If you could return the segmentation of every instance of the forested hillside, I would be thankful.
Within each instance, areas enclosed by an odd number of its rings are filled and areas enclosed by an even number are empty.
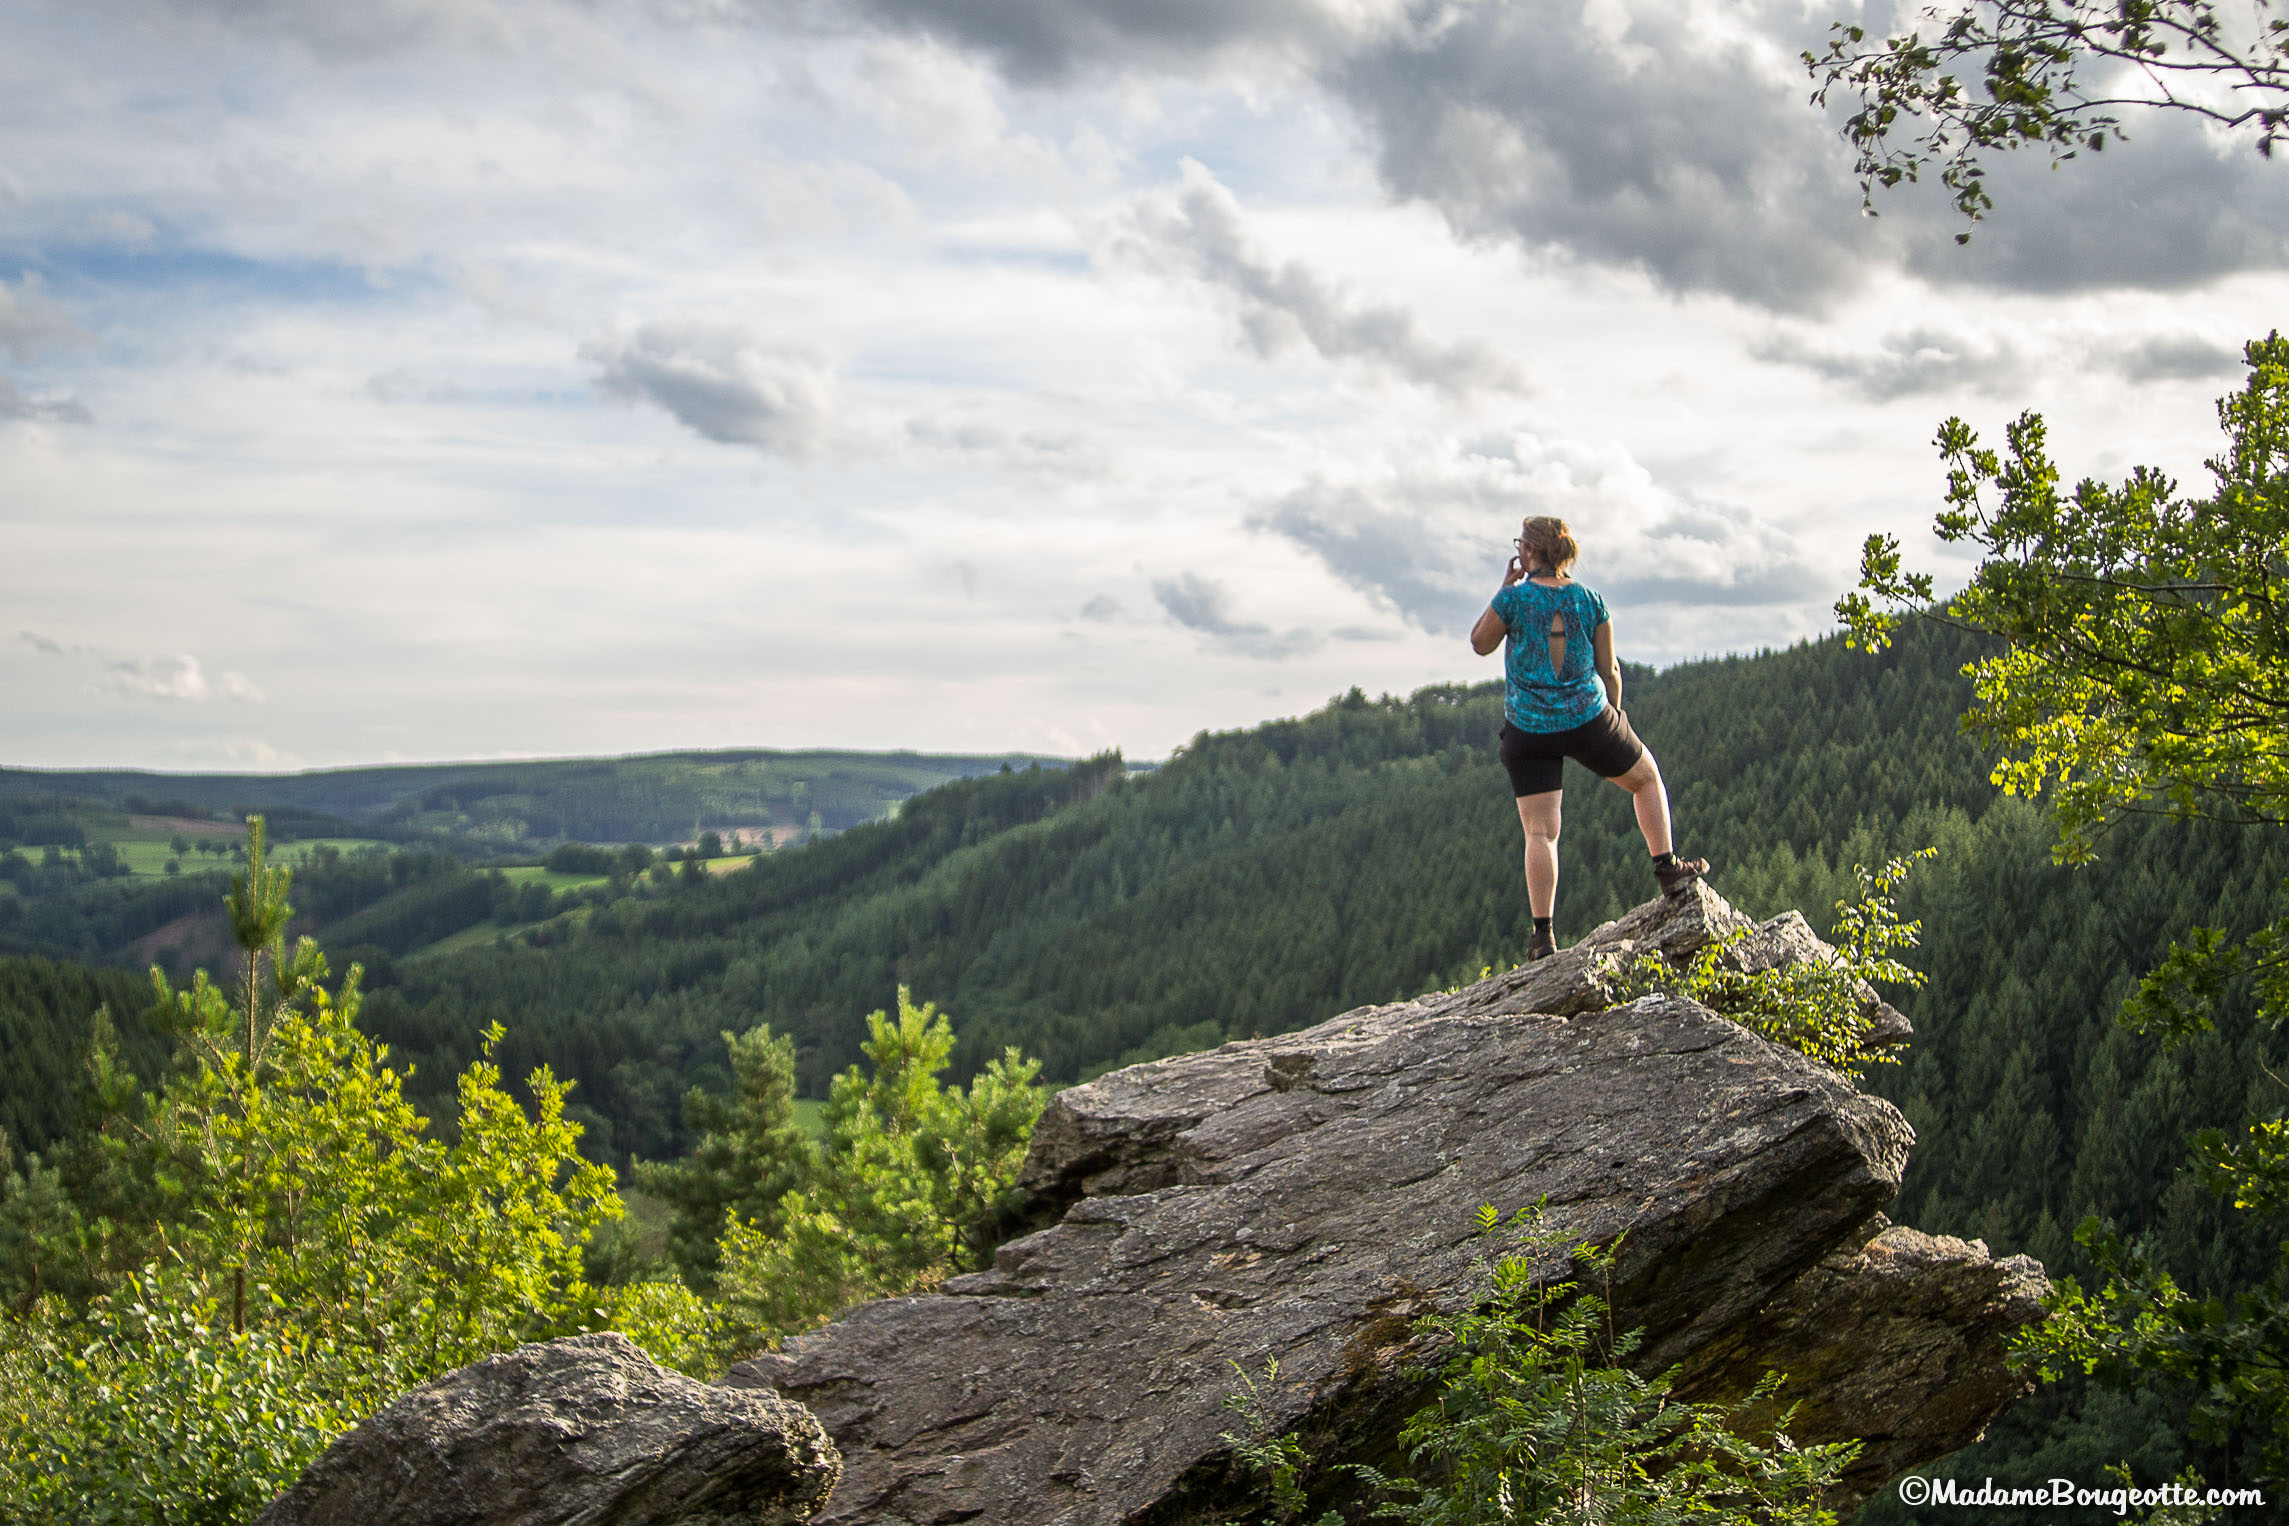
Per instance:
[[[1125,1061],[1295,1027],[1517,960],[1528,935],[1516,820],[1494,752],[1498,692],[1489,684],[1374,700],[1355,692],[1303,718],[1197,739],[1155,774],[1129,777],[1115,757],[959,781],[915,798],[895,817],[716,878],[692,873],[550,926],[551,936],[377,966],[364,1023],[418,1068],[413,1087],[431,1109],[494,1021],[508,1030],[498,1058],[512,1077],[544,1062],[577,1082],[571,1106],[598,1157],[669,1159],[688,1149],[683,1092],[729,1082],[720,1034],[766,1022],[795,1041],[794,1072],[806,1096],[858,1059],[865,1019],[905,985],[953,1014],[961,1076],[1015,1044],[1064,1081]],[[1903,894],[1905,913],[1923,918],[1926,989],[1900,997],[1920,1031],[1903,1067],[1874,1072],[1868,1085],[1900,1103],[1922,1136],[1896,1216],[2074,1269],[2073,1226],[2091,1212],[2156,1236],[2174,1273],[2196,1287],[2242,1285],[2267,1255],[2184,1169],[2189,1131],[2239,1117],[2268,1057],[2245,1019],[2169,1055],[2115,1025],[2118,1002],[2185,925],[2247,926],[2289,864],[2260,838],[2224,828],[2122,826],[2095,867],[2055,867],[2040,812],[1995,793],[1984,758],[1958,733],[1965,641],[1927,628],[1876,658],[1829,642],[1630,675],[1626,705],[1669,777],[1683,849],[1712,858],[1716,887],[1757,915],[1800,906],[1822,930],[1856,863],[1931,844],[1940,851]],[[2126,1455],[2148,1476],[2194,1460],[2229,1478],[2228,1460],[2190,1449],[2168,1394],[2126,1400],[2065,1385],[2036,1395],[1986,1442],[1980,1464],[2018,1475],[2095,1477]],[[1654,892],[1624,794],[1576,772],[1569,776],[1559,931],[1568,940]]]
[[[78,1120],[72,1115],[91,1014],[100,1008],[110,1011],[121,1058],[141,1076],[154,1076],[164,1068],[169,1047],[165,1038],[142,1019],[149,998],[149,982],[129,970],[90,968],[38,958],[0,957],[0,1055],[5,1057],[9,1080],[0,1089],[0,1134],[14,1147],[44,1147]]]
[[[473,1023],[507,1022],[518,1067],[543,1058],[575,1075],[611,1150],[660,1155],[681,1147],[675,1101],[686,1078],[720,1066],[717,1030],[766,1021],[796,1038],[807,1092],[855,1059],[864,1014],[905,981],[955,1014],[964,1072],[1013,1043],[1068,1080],[1121,1061],[1295,1027],[1517,959],[1528,935],[1515,818],[1492,747],[1498,702],[1492,685],[1374,701],[1355,693],[1299,720],[1197,739],[1155,777],[1125,780],[1112,762],[958,784],[913,802],[898,819],[654,903],[626,903],[570,945],[409,965],[373,1005],[375,1024],[442,1074],[465,1056]],[[1627,706],[1671,781],[1682,847],[1711,857],[1720,890],[1757,915],[1802,906],[1822,930],[1854,863],[1929,844],[1941,851],[1902,899],[1924,921],[1927,988],[1902,1000],[1921,1031],[1905,1065],[1869,1083],[1902,1104],[1923,1135],[1898,1209],[1902,1220],[2077,1268],[2072,1228],[2091,1212],[2156,1235],[2174,1272],[2195,1287],[2245,1285],[2269,1255],[2185,1169],[2190,1131],[2235,1120],[2264,1079],[2247,1021],[2167,1056],[2113,1022],[2118,1003],[2185,925],[2250,926],[2289,861],[2251,834],[2130,823],[2091,869],[2056,867],[2041,812],[1995,793],[1984,759],[1958,731],[1966,643],[1934,628],[1875,658],[1830,642],[1631,675]],[[2150,1477],[2194,1459],[2229,1477],[2217,1454],[2191,1452],[2166,1393],[2131,1401],[2066,1386],[2038,1394],[1986,1444],[2018,1476],[2090,1476],[2127,1455]],[[1559,932],[1569,939],[1654,892],[1622,792],[1570,775]]]
[[[1314,1022],[1349,1006],[1411,993],[1522,954],[1526,931],[1516,818],[1492,748],[1499,700],[1487,686],[1430,688],[1404,700],[1348,696],[1305,718],[1196,740],[1151,777],[1127,778],[1115,760],[973,780],[918,797],[895,819],[655,900],[615,904],[567,941],[400,964],[375,992],[369,1020],[405,1052],[450,1070],[486,1020],[506,1024],[514,1069],[542,1059],[575,1076],[613,1151],[658,1156],[679,1147],[677,1100],[688,1077],[718,1063],[718,1031],[767,1021],[796,1040],[807,1094],[855,1058],[860,1019],[903,982],[956,1014],[965,1072],[1014,1043],[1069,1080],[1106,1064]],[[1961,652],[1929,641],[1871,660],[1832,643],[1633,676],[1629,708],[1665,761],[1686,847],[1713,856],[1725,891],[1758,910],[1834,901],[1852,854],[1872,859],[1916,813],[1983,811],[1993,791],[1955,726]],[[1654,890],[1620,791],[1580,778],[1570,788],[1560,931],[1574,936]]]
[[[565,841],[663,843],[687,840],[704,828],[741,828],[793,837],[843,830],[878,817],[915,792],[1031,760],[1027,756],[745,750],[577,759],[377,766],[283,774],[160,774],[137,770],[39,770],[0,768],[0,802],[23,797],[77,797],[150,814],[265,811],[279,826],[294,812],[322,813],[397,836],[467,836],[506,845]]]

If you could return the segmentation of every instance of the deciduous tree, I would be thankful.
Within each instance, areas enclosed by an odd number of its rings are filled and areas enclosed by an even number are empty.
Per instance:
[[[2275,335],[2247,346],[2248,383],[2218,405],[2228,447],[2209,463],[2211,492],[2187,497],[2161,472],[2141,467],[2117,485],[2087,479],[2063,493],[2039,415],[2022,414],[1999,454],[1953,418],[1937,437],[1949,469],[1947,505],[1934,523],[1940,540],[1970,546],[1982,558],[1966,589],[1937,607],[1932,575],[1905,570],[1895,538],[1868,539],[1860,587],[1837,605],[1856,642],[1880,649],[1904,613],[1960,624],[2001,639],[2003,650],[1970,665],[1976,699],[1962,723],[2001,752],[1993,779],[2009,793],[2050,798],[2061,861],[2089,862],[2114,824],[2135,812],[2230,820],[2273,832],[2289,821],[2289,341]],[[2158,1373],[2184,1380],[2200,1393],[2195,1418],[2211,1434],[2262,1437],[2274,1475],[2289,1474],[2289,1239],[2269,1279],[2232,1296],[2193,1297],[2106,1226],[2092,1221],[2079,1237],[2109,1278],[2092,1296],[2064,1280],[2033,1353],[2054,1373],[2069,1363],[2130,1388]],[[2239,942],[2215,928],[2191,928],[2124,1009],[2129,1023],[2173,1043],[2212,1028],[2217,1005],[2237,990],[2252,990],[2259,1017],[2277,1029],[2289,1023],[2289,910]],[[2198,1169],[2240,1211],[2282,1219],[2289,1207],[2289,1085],[2234,1136],[2212,1131],[2196,1138]]]

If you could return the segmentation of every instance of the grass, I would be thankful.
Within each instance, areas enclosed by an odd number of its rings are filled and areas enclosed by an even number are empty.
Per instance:
[[[560,873],[538,865],[505,866],[499,871],[514,884],[543,883],[555,894],[606,884],[608,876],[596,874]],[[728,874],[744,868],[755,862],[755,854],[732,854],[701,861],[706,872],[712,875]]]
[[[181,874],[192,874],[209,870],[238,868],[242,861],[234,857],[221,858],[195,851],[177,856],[170,847],[171,832],[138,831],[107,838],[136,878],[163,878],[168,859],[179,859]],[[310,860],[321,846],[332,847],[345,854],[377,845],[377,839],[328,838],[272,845],[268,857],[273,864],[294,867]]]
[[[541,883],[546,885],[553,894],[607,884],[608,876],[597,874],[560,873],[537,865],[503,867],[500,872],[513,884]]]
[[[408,951],[404,957],[409,959],[424,958],[480,947],[490,947],[499,939],[540,924],[534,923],[517,928],[505,927],[488,919],[433,942]]]
[[[171,848],[171,834],[138,834],[90,838],[111,844],[133,879],[165,878],[168,861],[177,861],[179,875],[238,869],[244,860],[229,856],[219,857],[194,851],[179,855]],[[330,838],[275,846],[269,856],[272,863],[295,868],[308,861],[320,846],[330,846],[346,854],[378,845],[376,839]],[[40,848],[17,850],[37,864],[45,850]],[[64,858],[76,861],[79,850],[66,848]]]
[[[583,906],[530,922],[504,926],[488,919],[410,951],[403,958],[420,959],[481,947],[490,947],[499,939],[513,939],[539,928],[555,923],[567,937],[587,920],[594,908]]]

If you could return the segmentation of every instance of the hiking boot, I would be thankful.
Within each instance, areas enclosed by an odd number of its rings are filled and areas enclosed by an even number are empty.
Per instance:
[[[1527,957],[1527,963],[1537,962],[1552,956],[1557,950],[1554,934],[1537,932],[1532,939]]]
[[[1668,864],[1654,863],[1654,873],[1664,896],[1677,895],[1690,883],[1705,876],[1709,871],[1710,865],[1706,859],[1684,859],[1672,857]]]

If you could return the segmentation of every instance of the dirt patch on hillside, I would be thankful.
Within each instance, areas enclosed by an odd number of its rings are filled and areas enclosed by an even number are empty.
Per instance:
[[[188,913],[135,940],[127,948],[139,964],[160,962],[163,951],[174,950],[168,962],[181,973],[202,967],[219,977],[227,977],[233,965],[236,949],[225,914],[219,911]]]

